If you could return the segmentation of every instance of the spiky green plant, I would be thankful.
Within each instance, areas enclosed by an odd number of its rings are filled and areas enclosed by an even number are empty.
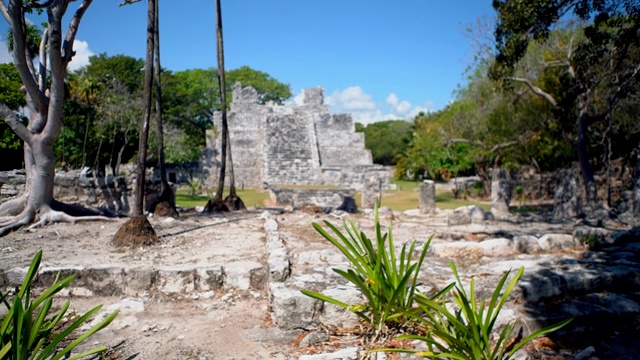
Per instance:
[[[572,318],[542,329],[522,338],[522,327],[519,334],[514,336],[516,322],[509,323],[499,332],[495,334],[497,318],[506,301],[524,272],[524,267],[520,268],[507,284],[507,280],[511,272],[506,272],[499,281],[488,303],[485,298],[478,299],[475,292],[475,283],[471,278],[469,293],[467,293],[458,273],[454,262],[449,263],[456,279],[455,289],[452,293],[452,299],[455,306],[453,311],[445,303],[445,298],[437,299],[431,299],[421,296],[416,299],[422,310],[421,314],[415,318],[418,322],[423,324],[426,335],[406,335],[398,336],[399,339],[410,339],[423,341],[428,346],[428,351],[424,351],[412,349],[379,349],[375,351],[414,353],[419,356],[434,359],[487,360],[500,360],[511,359],[514,353],[536,337],[558,330],[570,322]]]
[[[301,290],[305,295],[337,305],[355,313],[378,331],[389,325],[401,325],[410,318],[409,313],[416,308],[415,302],[418,292],[416,288],[419,271],[421,267],[431,240],[430,238],[420,253],[418,260],[413,263],[412,259],[416,245],[415,239],[408,248],[406,242],[402,247],[399,255],[395,252],[391,225],[387,233],[382,233],[378,214],[377,205],[374,210],[375,222],[375,240],[370,239],[366,234],[358,229],[354,222],[344,223],[344,232],[326,220],[325,225],[330,231],[326,230],[317,223],[313,223],[313,227],[326,239],[341,251],[350,263],[350,268],[345,271],[334,267],[333,271],[352,283],[364,296],[365,302],[361,304],[348,304],[320,293],[308,290]],[[450,287],[439,293],[436,297],[447,291]]]
[[[52,285],[34,300],[31,299],[32,283],[37,273],[42,255],[42,251],[38,251],[30,265],[22,285],[12,301],[10,295],[0,292],[0,302],[5,305],[8,311],[6,315],[0,319],[0,360],[40,360],[77,359],[90,355],[106,351],[104,346],[95,348],[76,355],[70,356],[71,351],[88,338],[111,323],[117,315],[117,311],[110,314],[97,324],[75,338],[67,345],[60,350],[61,344],[64,340],[69,340],[72,332],[77,329],[101,309],[102,305],[97,306],[81,316],[64,329],[57,329],[70,306],[69,300],[65,302],[57,313],[50,314],[53,303],[53,296],[66,287],[73,281],[75,274],[59,281],[59,273]]]

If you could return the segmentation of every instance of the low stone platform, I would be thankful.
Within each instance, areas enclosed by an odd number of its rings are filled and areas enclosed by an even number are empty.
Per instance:
[[[243,341],[251,352],[237,358],[314,359],[302,348],[289,345],[299,333],[321,329],[345,329],[359,325],[354,315],[332,305],[324,304],[300,294],[300,289],[313,289],[349,302],[358,302],[358,292],[333,272],[333,268],[348,268],[344,257],[312,228],[311,223],[329,221],[342,229],[342,221],[352,221],[369,236],[374,236],[373,217],[370,211],[355,215],[340,213],[310,215],[296,212],[254,210],[225,216],[186,216],[177,220],[151,218],[152,224],[163,242],[155,247],[120,251],[110,245],[110,240],[122,221],[51,225],[31,232],[18,231],[0,239],[0,288],[9,289],[19,284],[33,255],[40,248],[44,252],[42,268],[37,284],[47,285],[58,272],[78,274],[71,290],[63,295],[85,302],[102,300],[124,310],[111,330],[100,337],[111,341],[119,336],[142,348],[139,359],[161,356],[157,351],[180,352],[187,346],[197,354],[213,354],[215,358],[225,358],[239,350],[230,345],[227,353],[209,347],[200,333],[214,329],[219,336],[234,328],[226,342]],[[534,221],[487,221],[451,226],[448,221],[451,210],[426,216],[413,211],[403,214],[381,211],[385,232],[391,220],[396,248],[415,239],[419,253],[429,238],[434,236],[419,279],[420,290],[430,294],[454,281],[448,260],[455,261],[464,282],[474,278],[481,293],[488,297],[503,272],[525,266],[525,275],[501,315],[500,322],[516,320],[529,332],[548,324],[572,316],[577,319],[559,334],[564,344],[578,350],[594,344],[599,359],[624,359],[625,355],[640,352],[634,338],[615,329],[632,329],[640,323],[640,239],[628,228],[612,229],[594,228],[568,223],[553,224]],[[324,352],[345,351],[338,343],[320,340]],[[174,347],[154,347],[145,340],[156,336]],[[147,320],[155,310],[156,315],[171,311],[173,320]],[[589,251],[580,240],[587,238],[598,244],[599,251]],[[132,348],[119,353],[124,359],[137,350]]]

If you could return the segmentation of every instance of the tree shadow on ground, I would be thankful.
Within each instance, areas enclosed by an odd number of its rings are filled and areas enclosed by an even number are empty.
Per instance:
[[[640,343],[638,337],[640,326],[640,226],[627,231],[614,231],[599,239],[591,238],[593,250],[586,251],[575,258],[563,258],[553,263],[546,263],[541,269],[525,276],[519,285],[525,302],[524,308],[528,316],[534,320],[529,330],[534,331],[539,328],[551,325],[570,317],[575,318],[572,322],[558,331],[547,336],[557,347],[550,352],[540,343],[538,349],[532,353],[534,359],[542,359],[556,354],[563,349],[570,349],[572,353],[594,346],[597,359],[637,359],[640,352]]]

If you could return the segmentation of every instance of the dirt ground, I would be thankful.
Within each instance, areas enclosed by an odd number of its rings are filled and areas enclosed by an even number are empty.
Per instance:
[[[83,347],[88,348],[103,344],[110,349],[105,359],[297,359],[301,350],[296,345],[301,333],[280,331],[271,324],[269,296],[266,287],[251,283],[250,273],[257,269],[266,268],[266,236],[261,216],[264,209],[220,216],[183,216],[178,219],[150,218],[151,223],[162,241],[160,245],[148,248],[121,250],[110,245],[111,238],[125,220],[50,225],[33,231],[16,231],[0,239],[0,270],[26,267],[39,249],[43,250],[43,267],[55,268],[69,266],[148,267],[173,271],[204,266],[224,266],[227,272],[225,287],[215,291],[192,291],[171,293],[153,290],[109,296],[81,288],[73,288],[60,297],[60,301],[70,299],[74,312],[82,313],[99,304],[104,304],[102,315],[118,308],[121,312],[110,326],[90,339]],[[341,220],[333,216],[295,212],[277,215],[280,235],[290,251],[321,249],[325,244],[310,223],[328,220],[339,226]],[[444,216],[427,218],[396,216],[393,227],[394,237],[405,241],[426,239],[432,235],[442,238],[452,232]],[[540,233],[566,233],[572,226],[540,223],[533,224],[501,223],[499,228],[517,232]],[[373,227],[372,216],[360,214],[352,217],[359,228],[369,234]],[[457,230],[459,234],[480,234],[496,230],[474,224]]]
[[[65,293],[71,301],[74,311],[80,314],[99,304],[104,304],[103,313],[114,307],[120,308],[120,314],[108,328],[90,338],[85,347],[93,347],[99,344],[112,348],[107,359],[284,359],[290,351],[287,346],[295,334],[281,334],[270,325],[268,296],[265,289],[246,288],[242,274],[227,274],[227,278],[237,278],[238,283],[214,292],[191,292],[185,295],[153,292],[116,296],[93,296],[84,289],[77,288]],[[33,256],[39,249],[43,250],[42,268],[70,265],[85,266],[100,264],[180,269],[205,264],[220,264],[234,271],[264,266],[265,256],[264,242],[265,237],[259,212],[247,212],[225,216],[185,216],[177,220],[167,219],[151,219],[152,225],[163,242],[155,248],[126,250],[114,248],[110,243],[111,238],[124,220],[70,224],[54,224],[31,231],[17,231],[0,239],[0,268],[5,269],[28,266]]]

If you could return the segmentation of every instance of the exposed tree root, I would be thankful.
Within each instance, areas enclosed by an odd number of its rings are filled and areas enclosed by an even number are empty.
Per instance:
[[[28,229],[32,229],[52,223],[65,222],[71,223],[75,223],[79,221],[96,221],[101,220],[110,221],[115,219],[104,216],[72,216],[60,211],[53,210],[49,207],[47,210],[41,211],[39,217],[39,221],[31,225]]]
[[[149,222],[146,216],[142,215],[143,216],[136,216],[131,218],[121,226],[112,239],[112,244],[117,247],[130,247],[132,248],[144,246],[151,246],[159,243],[159,240],[153,228]]]
[[[0,221],[0,236],[4,236],[10,232],[30,224],[36,219],[38,220],[26,229],[30,230],[51,223],[67,222],[65,223],[75,223],[81,221],[111,221],[122,215],[106,209],[86,208],[79,205],[71,204],[66,204],[53,200],[50,205],[43,205],[37,210],[25,205],[28,197],[24,196],[12,200],[2,204],[2,209],[9,213],[14,213],[16,208],[21,208],[22,212],[17,215],[9,217],[3,216]]]
[[[221,198],[216,197],[214,198],[209,200],[205,206],[202,212],[204,214],[212,214],[216,213],[229,212],[229,209],[225,203]]]
[[[0,205],[0,216],[16,216],[22,212],[26,206],[28,197],[26,195],[22,195],[18,197],[5,202]]]
[[[14,230],[15,230],[31,223],[35,217],[35,211],[27,208],[18,215],[0,224],[0,236],[3,236]]]
[[[245,211],[247,210],[245,205],[241,198],[234,194],[235,195],[229,195],[225,198],[224,202],[227,206],[230,211]]]

